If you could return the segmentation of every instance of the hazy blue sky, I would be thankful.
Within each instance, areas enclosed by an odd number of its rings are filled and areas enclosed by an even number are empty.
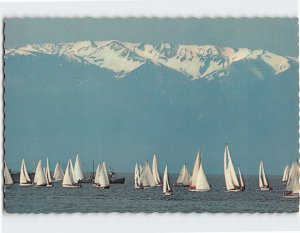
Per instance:
[[[84,19],[60,19],[50,18],[35,20],[37,19],[24,18],[26,19],[5,19],[5,47],[8,48],[18,47],[30,43],[45,43],[66,42],[82,40],[109,40],[114,39],[122,41],[152,43],[162,42],[196,44],[211,44],[220,46],[239,47],[246,47],[256,49],[266,49],[283,55],[298,56],[298,20],[295,18],[261,18],[249,19],[245,18],[239,19],[230,18],[226,19],[215,19],[205,18],[200,20],[195,18],[181,19],[160,19],[156,18],[152,19],[144,18],[137,19],[133,18],[123,19],[118,18],[114,19],[105,18],[101,19],[88,18]]]

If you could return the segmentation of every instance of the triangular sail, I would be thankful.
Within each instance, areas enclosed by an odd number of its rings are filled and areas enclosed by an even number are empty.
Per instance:
[[[52,181],[50,169],[48,158],[47,159],[46,170],[46,174],[47,184],[50,185],[52,184]]]
[[[289,165],[285,165],[287,166],[285,167],[282,179],[282,182],[284,182],[288,180],[289,169]]]
[[[135,169],[135,173],[134,178],[135,188],[139,188],[140,186],[140,176],[138,166],[136,162]]]
[[[153,177],[150,167],[148,163],[149,162],[146,162],[142,170],[142,173],[140,177],[141,185],[143,185],[145,187],[150,187],[148,186],[152,187],[156,186],[156,184]]]
[[[227,148],[228,163],[228,167],[227,168],[229,169],[230,175],[232,182],[232,183],[235,187],[239,187],[240,185],[237,178],[234,168],[231,158],[228,146],[228,144],[226,148]]]
[[[13,181],[9,170],[5,160],[4,161],[4,183],[5,185],[9,185],[13,184]]]
[[[154,180],[156,184],[156,185],[160,185],[161,183],[160,176],[159,178],[158,166],[158,162],[156,154],[154,154],[153,157],[152,168],[152,172]]]
[[[204,191],[208,191],[210,190],[210,186],[208,182],[207,178],[204,171],[202,159],[200,165],[200,166],[197,176],[196,185],[195,189],[197,190]]]
[[[81,165],[81,160],[80,162],[79,154],[77,154],[74,167],[74,171],[75,177],[77,182],[78,181],[84,180],[84,177]]]
[[[228,191],[231,190],[235,188],[233,182],[232,183],[231,173],[229,169],[228,170],[227,161],[227,149],[228,145],[226,143],[224,154],[224,175],[226,188]]]
[[[57,162],[55,168],[53,176],[53,180],[57,181],[62,180],[63,180],[64,176],[64,174],[61,167],[60,166],[59,162]]]
[[[297,194],[299,195],[300,184],[299,183],[299,164],[298,164],[294,162],[291,167],[289,177],[287,184],[286,191],[291,192],[293,194]]]
[[[69,160],[68,163],[65,173],[64,177],[63,182],[62,184],[66,186],[72,186],[76,184],[77,183],[74,179],[73,168],[71,160]]]
[[[240,168],[238,166],[238,170],[240,182],[241,187],[245,188],[243,187],[245,187],[242,175],[241,174]]]
[[[94,182],[95,184],[99,184],[99,180],[100,172],[101,164],[99,163],[96,170]]]
[[[99,176],[99,183],[100,187],[109,187],[110,185],[110,184],[107,173],[105,162],[103,162],[100,169]]]
[[[190,187],[193,188],[195,188],[196,184],[197,176],[199,171],[200,165],[200,152],[198,151],[195,161],[192,174]]]
[[[183,184],[186,174],[186,165],[185,163],[180,171],[178,178],[176,182],[176,184]]]
[[[42,165],[41,160],[39,160],[36,170],[35,174],[35,178],[34,180],[36,181],[36,185],[39,186],[43,186],[47,184],[47,182],[46,178]]]
[[[166,194],[164,193],[168,193],[172,192],[169,182],[168,172],[167,165],[166,165],[163,178],[163,193]]]
[[[27,184],[31,183],[31,180],[28,174],[24,158],[22,161],[20,172],[20,184]]]

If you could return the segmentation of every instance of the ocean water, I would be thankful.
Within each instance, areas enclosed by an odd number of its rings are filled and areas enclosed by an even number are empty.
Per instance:
[[[211,185],[211,192],[189,192],[187,187],[173,187],[174,195],[166,197],[162,194],[162,188],[158,187],[141,190],[133,190],[133,174],[119,174],[120,178],[122,176],[126,177],[125,184],[112,184],[110,189],[103,190],[93,187],[92,184],[86,183],[80,188],[76,189],[71,189],[63,188],[60,182],[54,184],[52,188],[41,187],[37,188],[33,186],[21,187],[17,184],[5,190],[4,205],[6,213],[72,213],[79,212],[86,213],[109,212],[130,212],[134,213],[143,212],[149,213],[156,212],[177,212],[188,213],[195,212],[200,213],[204,212],[217,213],[230,213],[235,212],[242,213],[269,212],[267,213],[280,212],[299,212],[299,199],[287,199],[282,197],[285,187],[282,183],[280,176],[269,176],[269,180],[273,187],[273,191],[262,192],[257,190],[257,176],[245,176],[246,190],[242,192],[233,193],[224,191],[224,179],[222,175],[207,175],[208,179]],[[175,183],[178,174],[171,174],[170,179],[171,183]]]

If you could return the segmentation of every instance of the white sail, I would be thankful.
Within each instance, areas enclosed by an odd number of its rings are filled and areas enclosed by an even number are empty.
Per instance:
[[[20,172],[20,185],[25,184],[30,184],[31,182],[31,180],[28,174],[26,166],[24,159],[22,161]]]
[[[203,167],[203,163],[201,159],[200,167],[197,175],[195,191],[208,191],[210,190],[210,186],[207,180],[207,178],[204,171]]]
[[[105,162],[103,162],[100,169],[99,176],[99,183],[97,183],[101,186],[99,187],[107,188],[111,185],[110,184],[106,168]]]
[[[99,184],[99,180],[100,172],[101,164],[99,163],[96,170],[94,181],[95,184]]]
[[[191,177],[189,172],[188,169],[187,165],[185,165],[185,175],[183,181],[183,183],[181,183],[185,186],[188,186],[189,185],[191,181]]]
[[[57,181],[62,180],[63,180],[64,176],[64,174],[60,166],[59,162],[57,162],[55,168],[53,176],[53,180]]]
[[[78,154],[77,154],[75,162],[74,169],[75,177],[77,181],[84,180],[84,177],[81,166],[81,162]]]
[[[78,183],[74,180],[73,167],[71,160],[69,160],[68,163],[64,176],[64,178],[62,184],[65,187],[69,186],[73,186],[77,184]]]
[[[164,194],[169,193],[171,193],[172,192],[169,182],[168,172],[167,165],[166,165],[163,177],[163,192]]]
[[[133,187],[138,188],[140,187],[140,176],[138,166],[136,162],[135,169],[134,182],[135,186]]]
[[[143,167],[140,163],[139,168],[139,174],[142,174],[143,170]]]
[[[241,187],[245,188],[243,187],[245,187],[242,175],[241,174],[240,168],[238,166],[238,170],[240,182]]]
[[[289,179],[287,183],[286,191],[290,192],[295,195],[296,194],[300,195],[299,194],[300,185],[299,182],[299,164],[293,163],[290,170],[290,174]]]
[[[237,178],[233,164],[231,158],[229,150],[228,145],[226,146],[227,150],[228,162],[228,166],[227,168],[229,169],[231,180],[234,186],[236,187],[240,187],[240,185]]]
[[[287,166],[285,167],[282,179],[282,182],[284,182],[288,180],[289,169],[289,165],[285,165]]]
[[[179,184],[183,184],[184,180],[186,175],[185,176],[186,170],[186,165],[185,163],[180,171],[178,178],[176,182],[177,186]]]
[[[148,186],[152,187],[156,186],[156,184],[153,177],[150,167],[148,163],[149,162],[146,162],[142,170],[142,173],[140,177],[141,185],[144,187],[150,187]]]
[[[196,184],[196,182],[200,166],[200,152],[198,151],[195,161],[192,174],[190,187],[191,189],[195,188]]]
[[[259,171],[259,187],[262,188],[267,187],[269,186],[264,170],[263,161],[260,162]]]
[[[45,176],[46,174],[47,185],[51,185],[52,183],[52,181],[50,169],[48,158],[47,157],[46,168],[46,172]]]
[[[34,180],[36,181],[36,185],[39,186],[43,186],[47,184],[47,182],[46,178],[45,173],[42,166],[41,160],[39,160],[36,170],[35,174],[35,178]]]
[[[7,165],[5,159],[4,162],[4,183],[5,185],[9,185],[13,184],[13,181],[11,175],[9,171],[9,169]]]
[[[158,167],[158,162],[156,154],[154,154],[153,157],[152,168],[152,172],[154,180],[156,184],[157,185],[161,185],[161,181],[159,176]]]
[[[228,191],[233,189],[235,188],[233,182],[232,183],[231,173],[229,169],[228,170],[227,159],[227,150],[228,146],[226,143],[224,154],[224,175],[226,188]]]

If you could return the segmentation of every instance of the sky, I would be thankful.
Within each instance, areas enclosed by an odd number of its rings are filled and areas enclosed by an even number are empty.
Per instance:
[[[207,18],[200,19],[194,18],[160,19],[162,18],[116,18],[112,19],[108,18],[86,18],[82,19],[44,18],[37,19],[29,18],[9,18],[4,20],[5,24],[4,35],[5,33],[5,48],[14,48],[33,43],[52,43],[67,42],[85,40],[118,40],[130,42],[151,43],[165,42],[183,44],[211,44],[220,46],[237,47],[245,47],[255,49],[266,49],[279,54],[284,55],[298,57],[298,20],[295,18],[255,18],[251,19],[247,18],[219,18],[215,19]]]
[[[151,160],[153,152],[158,152],[160,161],[165,162],[163,155],[173,154],[181,158],[180,163],[176,161],[176,166],[170,167],[172,172],[178,171],[183,162],[182,154],[187,155],[189,167],[191,170],[196,151],[200,145],[204,153],[215,155],[206,159],[208,171],[214,162],[214,158],[222,157],[225,141],[220,132],[216,133],[206,128],[214,126],[215,122],[209,119],[196,130],[195,125],[187,121],[177,127],[184,128],[186,136],[180,131],[175,133],[170,137],[166,134],[156,133],[166,129],[159,125],[165,123],[160,116],[161,112],[165,107],[164,103],[160,103],[159,109],[157,103],[162,100],[157,93],[153,99],[152,89],[148,100],[154,100],[150,103],[155,111],[144,114],[152,117],[149,122],[157,121],[157,125],[146,128],[150,132],[148,136],[157,144],[148,145],[147,149],[139,145],[147,145],[148,141],[140,137],[138,133],[140,129],[144,129],[145,125],[142,120],[129,114],[136,125],[136,121],[140,121],[140,128],[136,128],[129,139],[127,134],[115,136],[114,141],[107,138],[103,132],[111,130],[103,122],[101,117],[108,113],[108,118],[112,123],[108,126],[120,126],[120,115],[114,112],[115,103],[108,104],[112,97],[109,88],[113,85],[106,80],[95,80],[89,84],[89,89],[80,88],[68,79],[63,80],[59,79],[60,75],[64,77],[70,76],[67,72],[60,74],[60,69],[52,71],[53,64],[45,64],[40,61],[42,69],[31,72],[30,68],[26,70],[26,63],[21,64],[15,59],[16,63],[6,64],[5,70],[6,74],[6,145],[10,145],[6,153],[13,152],[18,157],[9,159],[13,169],[19,169],[20,157],[32,156],[31,162],[40,158],[53,155],[56,159],[62,154],[73,157],[79,152],[82,156],[89,155],[90,160],[84,166],[90,168],[91,159],[100,155],[105,158],[108,164],[118,162],[109,158],[111,154],[119,156],[126,153],[131,156],[141,156],[140,162],[146,159]],[[194,18],[186,19],[136,19],[132,18],[126,19],[32,19],[4,19],[5,48],[13,48],[23,46],[30,43],[56,43],[86,40],[116,40],[133,42],[150,43],[165,42],[183,44],[210,44],[237,48],[242,47],[257,49],[265,49],[282,55],[293,56],[298,56],[298,20],[286,18],[224,19],[198,19]],[[244,151],[244,157],[247,157],[249,138],[255,141],[258,135],[261,139],[261,145],[265,142],[272,145],[273,141],[259,133],[255,132],[251,135],[244,123],[247,119],[240,122],[240,126],[245,127],[245,138],[241,137],[239,143],[229,137],[233,143],[233,155]],[[288,98],[278,98],[277,105],[283,100],[282,107],[289,107],[286,115],[288,119],[292,118],[290,112],[297,111],[297,96],[293,94],[297,87],[288,83],[290,89],[283,88],[282,96],[289,93]],[[294,158],[298,148],[294,141],[288,140],[289,136],[296,140],[295,134],[288,134],[284,141],[281,134],[274,136],[282,143],[272,146],[280,159],[283,152],[285,140],[293,145],[288,156]],[[262,121],[262,126],[266,127],[265,131],[271,136],[274,129],[270,126],[273,119],[277,120],[275,129],[284,128],[283,121],[293,129],[297,122],[284,121],[272,116],[271,120]],[[265,89],[267,93],[259,93],[258,89],[253,93],[264,100],[272,102],[266,108],[262,107],[260,113],[274,113],[268,108],[276,102],[272,95],[272,90]],[[134,90],[128,93],[129,88],[118,82],[114,87],[120,85],[120,93],[116,92],[114,99],[125,101],[124,95],[130,99]],[[259,159],[260,154],[267,154],[270,161],[274,162],[273,174],[280,174],[284,164],[277,164],[277,160],[272,159],[272,153],[269,154],[262,150],[257,153],[256,163]],[[192,137],[191,131],[200,132],[204,135],[201,142]],[[87,77],[87,70],[77,70],[76,78]],[[120,168],[129,171],[128,163],[124,157]],[[220,144],[211,146],[211,141],[216,140],[215,135],[219,137]],[[253,174],[257,172],[256,164],[252,164],[252,169],[248,173]],[[166,120],[181,117],[176,112]],[[134,140],[139,142],[128,148],[127,143]],[[128,132],[133,124],[122,124]],[[176,145],[170,150],[164,143],[169,140],[169,145]],[[246,85],[246,92],[241,85],[241,95],[249,91]],[[218,161],[220,168],[218,172],[222,172],[222,159]],[[207,93],[207,99],[214,99],[218,95],[212,96]],[[188,101],[183,101],[183,114]],[[166,81],[166,90],[172,91],[172,85],[168,87]],[[258,114],[253,115],[260,120],[265,120]],[[171,128],[178,123],[169,121]],[[181,96],[188,96],[189,88]],[[229,125],[233,132],[239,129]],[[181,146],[178,141],[185,142],[185,147]],[[16,134],[20,143],[16,146]],[[126,113],[128,108],[119,107]],[[146,87],[142,92],[147,90],[148,85],[139,84]],[[48,137],[55,141],[49,144]],[[151,76],[153,70],[145,72]],[[215,119],[219,119],[219,114],[215,113]],[[176,95],[184,88],[178,88]],[[136,94],[144,96],[148,92]],[[80,69],[79,65],[71,69]],[[66,144],[66,139],[73,141]],[[70,131],[60,130],[64,127]],[[106,95],[102,94],[100,87]],[[143,103],[143,97],[139,101]],[[123,148],[128,149],[124,153]],[[196,99],[201,102],[201,98]],[[189,119],[184,115],[184,119]],[[28,145],[32,147],[28,150]]]

